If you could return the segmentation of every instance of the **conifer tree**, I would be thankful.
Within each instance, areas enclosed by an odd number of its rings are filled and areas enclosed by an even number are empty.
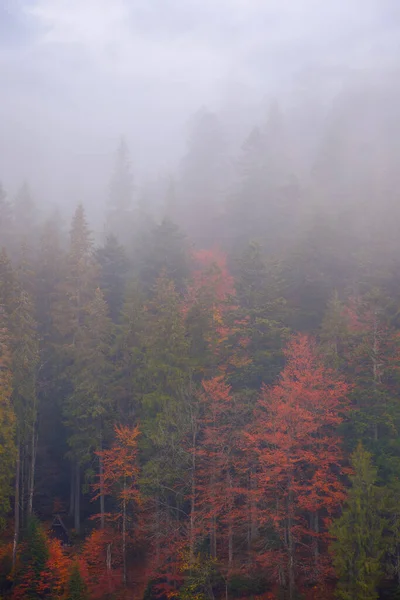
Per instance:
[[[16,423],[15,414],[11,402],[12,385],[11,362],[9,347],[10,342],[4,322],[4,313],[2,310],[0,313],[0,454],[1,458],[0,467],[0,532],[5,524],[5,520],[10,508],[11,485],[15,467],[16,453],[15,435]]]
[[[67,595],[65,596],[65,600],[88,600],[87,588],[83,578],[80,570],[79,563],[75,561],[72,568],[68,583],[67,590]]]
[[[129,262],[124,247],[119,244],[117,238],[112,234],[107,236],[106,240],[104,245],[96,250],[95,256],[99,266],[99,284],[109,307],[110,316],[114,322],[118,322],[123,303],[126,283],[127,274],[129,267]]]
[[[47,539],[43,529],[39,521],[35,516],[31,516],[28,521],[21,550],[21,554],[19,558],[19,568],[16,577],[16,584],[13,593],[14,600],[37,600],[43,597],[43,577],[49,556],[49,552]]]
[[[385,530],[388,524],[384,517],[385,499],[385,490],[377,486],[377,468],[372,464],[372,455],[359,444],[352,456],[353,473],[350,477],[351,487],[342,514],[333,524],[330,531],[335,539],[332,545],[333,560],[338,578],[337,597],[341,600],[376,600],[378,596],[377,588],[383,576],[383,556],[388,547],[388,540],[385,536]]]
[[[140,264],[140,278],[146,291],[150,293],[158,278],[163,274],[174,282],[177,291],[181,293],[184,289],[190,274],[190,261],[188,241],[177,225],[168,218],[164,218],[161,223],[154,227],[148,237],[143,254]]]
[[[88,304],[93,298],[95,293],[97,269],[93,256],[93,249],[91,235],[87,222],[83,206],[79,205],[74,214],[71,227],[69,248],[66,258],[65,275],[57,290],[57,297],[54,303],[54,321],[57,332],[57,349],[59,354],[61,377],[63,377],[63,387],[62,392],[64,399],[72,398],[74,387],[71,372],[78,366],[77,359],[79,348],[78,340],[82,329]],[[81,486],[80,457],[72,450],[70,455],[73,465],[73,474],[71,471],[71,509],[73,508],[75,520],[75,529],[79,532],[80,524],[80,500]],[[65,414],[67,421],[70,425],[73,420],[72,415]],[[64,409],[68,411],[66,402]],[[73,435],[73,428],[69,433]]]
[[[110,421],[113,406],[110,390],[110,382],[112,374],[110,359],[110,351],[113,341],[113,328],[111,320],[108,314],[108,308],[101,291],[97,288],[94,298],[87,306],[87,312],[76,338],[75,361],[71,370],[73,390],[65,406],[65,420],[70,432],[69,437],[69,442],[73,455],[81,466],[88,467],[95,452],[101,450],[107,433],[110,429]],[[104,494],[100,494],[101,506],[102,524],[104,527]],[[99,467],[101,472],[102,468],[101,461]]]
[[[10,317],[12,339],[13,403],[17,421],[17,449],[18,453],[15,483],[16,511],[20,511],[20,515],[15,514],[15,537],[14,541],[15,549],[18,542],[18,529],[20,516],[23,525],[26,518],[32,514],[35,483],[35,477],[37,446],[37,417],[38,413],[37,390],[37,374],[39,362],[39,349],[37,327],[34,312],[34,307],[30,296],[21,288],[16,299],[15,307]]]
[[[288,336],[288,328],[284,326],[288,316],[285,300],[280,293],[280,284],[276,266],[268,264],[262,254],[261,246],[255,242],[251,242],[244,250],[237,262],[235,282],[237,307],[235,314],[236,319],[240,322],[239,332],[247,341],[246,350],[248,355],[251,359],[241,368],[235,370],[232,375],[231,380],[234,384],[258,390],[262,384],[271,384],[276,378],[283,363],[282,352],[283,340]]]

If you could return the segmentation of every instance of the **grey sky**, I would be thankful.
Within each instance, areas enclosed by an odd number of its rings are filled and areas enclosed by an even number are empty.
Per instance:
[[[103,181],[119,136],[124,133],[128,139],[136,169],[140,173],[171,167],[182,147],[185,122],[190,114],[203,104],[217,109],[231,103],[260,102],[269,94],[292,85],[298,74],[310,68],[378,67],[397,59],[400,36],[400,4],[397,0],[19,0],[0,0],[0,178],[11,188],[26,175],[39,189],[42,181],[49,181],[49,193],[73,203],[86,193],[93,198],[95,177]],[[232,89],[240,93],[241,97],[232,98]]]

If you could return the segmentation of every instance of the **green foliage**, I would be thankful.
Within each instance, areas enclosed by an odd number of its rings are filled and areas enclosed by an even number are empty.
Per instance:
[[[10,359],[8,347],[9,340],[5,329],[1,327],[0,332],[0,531],[4,528],[10,507],[11,486],[15,463],[16,455],[15,433],[16,429],[16,423],[15,414],[11,402],[11,387],[12,377],[10,369]],[[0,312],[0,328],[4,319],[4,314]]]
[[[389,542],[386,535],[388,521],[384,517],[385,504],[387,500],[385,490],[377,486],[377,469],[373,466],[370,454],[359,444],[352,457],[352,467],[355,473],[350,477],[351,485],[347,501],[343,509],[342,515],[334,522],[331,528],[331,533],[335,539],[332,545],[333,561],[338,578],[337,597],[342,600],[376,600],[378,596],[377,588],[384,574],[383,563],[384,554],[389,549]]]
[[[253,242],[246,247],[237,263],[235,283],[237,294],[238,307],[233,317],[243,325],[239,329],[238,334],[246,338],[248,342],[246,349],[249,359],[246,365],[235,370],[231,377],[231,382],[237,386],[258,390],[262,383],[269,384],[274,382],[283,365],[282,345],[288,334],[288,328],[284,325],[287,318],[287,311],[284,299],[280,295],[280,285],[276,266],[267,263],[263,255],[260,244]]]
[[[41,580],[49,555],[47,540],[39,520],[33,516],[29,518],[22,543],[22,549],[20,557],[20,567],[16,579],[17,588],[23,589],[23,598],[34,600],[42,598]]]
[[[71,369],[73,391],[65,406],[65,419],[71,433],[69,438],[69,442],[74,456],[80,464],[85,465],[89,463],[93,451],[100,449],[107,429],[111,429],[108,425],[113,406],[110,392],[111,372],[110,351],[113,341],[113,325],[108,315],[108,307],[101,290],[97,288],[93,300],[88,303],[81,325],[76,335],[74,363]]]
[[[129,267],[129,262],[124,247],[119,244],[117,238],[112,234],[108,236],[104,245],[96,250],[95,256],[100,268],[99,279],[99,284],[109,308],[109,312],[111,317],[114,322],[118,321],[123,304],[127,274]]]
[[[218,561],[210,556],[196,555],[190,565],[186,563],[187,575],[185,579],[185,583],[179,591],[179,600],[206,600],[213,596],[213,588],[221,582],[221,578],[219,574],[218,565]]]
[[[65,600],[88,600],[87,588],[82,576],[80,568],[78,562],[74,562],[69,579],[67,588],[68,590],[66,595]]]
[[[161,223],[153,228],[149,235],[144,248],[141,248],[142,258],[140,262],[140,278],[145,290],[150,293],[153,290],[157,280],[163,274],[174,283],[175,287],[179,292],[183,291],[186,282],[190,274],[190,262],[188,241],[177,225],[167,218],[164,218]]]

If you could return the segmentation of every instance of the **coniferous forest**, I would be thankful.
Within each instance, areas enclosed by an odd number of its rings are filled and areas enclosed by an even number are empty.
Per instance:
[[[92,600],[236,600],[366,600],[400,598],[400,295],[399,186],[398,108],[378,111],[388,90],[382,87],[379,99],[352,91],[337,98],[307,153],[296,145],[296,123],[275,103],[233,156],[227,152],[218,114],[203,109],[193,120],[185,155],[175,174],[158,195],[141,194],[127,143],[121,141],[110,169],[106,209],[101,227],[93,224],[83,198],[71,199],[72,220],[60,211],[45,211],[27,182],[17,192],[0,189],[0,596],[5,599]]]

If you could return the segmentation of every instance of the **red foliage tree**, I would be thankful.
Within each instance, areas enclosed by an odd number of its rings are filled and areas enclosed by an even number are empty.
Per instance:
[[[228,577],[239,568],[242,572],[247,565],[245,548],[251,517],[247,500],[247,487],[249,471],[248,458],[243,450],[243,425],[246,421],[248,409],[240,397],[235,396],[222,375],[202,382],[202,390],[200,394],[201,418],[199,438],[196,450],[195,497],[192,507],[191,521],[194,523],[195,539],[208,539],[210,556],[218,561],[220,569]],[[193,547],[191,551],[193,557]]]
[[[246,351],[247,340],[243,333],[242,322],[237,321],[236,314],[234,281],[228,270],[226,262],[226,256],[217,249],[197,252],[194,257],[196,265],[183,305],[183,312],[191,339],[191,348],[192,354],[203,376],[210,377],[219,372],[225,373],[230,366],[234,367],[247,360]]]
[[[89,597],[94,600],[99,600],[117,592],[121,588],[122,582],[122,564],[121,547],[119,543],[115,544],[115,532],[110,529],[103,529],[99,530],[94,530],[87,538],[83,547],[79,560],[81,572],[83,576],[89,592]]]
[[[115,426],[116,440],[111,449],[104,450],[98,454],[102,457],[103,469],[102,477],[96,486],[98,494],[96,498],[102,493],[113,497],[117,502],[118,511],[110,517],[118,525],[121,533],[122,577],[125,586],[127,581],[127,546],[131,532],[127,529],[132,525],[133,509],[140,505],[140,496],[137,483],[139,473],[139,469],[137,461],[139,428],[137,426],[133,428],[126,426]]]
[[[327,527],[332,514],[345,499],[345,491],[341,480],[342,464],[341,444],[336,428],[342,421],[347,405],[348,386],[331,370],[324,366],[313,340],[303,335],[297,335],[290,340],[285,353],[287,362],[278,384],[271,388],[263,388],[255,413],[255,423],[249,435],[249,440],[258,457],[258,485],[257,494],[262,514],[261,525],[271,531],[269,549],[263,552],[262,559],[289,592],[289,597],[293,599],[296,585],[304,586],[324,580],[329,570],[325,549],[328,538]]]

